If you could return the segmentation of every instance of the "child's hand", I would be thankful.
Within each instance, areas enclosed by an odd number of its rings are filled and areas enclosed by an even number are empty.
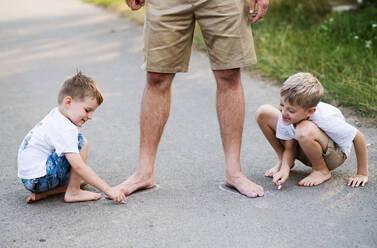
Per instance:
[[[276,185],[274,186],[278,186],[283,184],[287,179],[289,175],[289,168],[287,169],[281,168],[278,172],[274,174],[272,182]]]
[[[368,176],[362,175],[356,174],[358,175],[353,176],[348,179],[348,181],[347,185],[353,187],[365,186],[365,184],[366,184],[368,180]]]
[[[106,195],[110,198],[115,202],[120,203],[126,203],[126,196],[119,190],[115,188],[110,188],[110,189],[107,193],[106,191]]]

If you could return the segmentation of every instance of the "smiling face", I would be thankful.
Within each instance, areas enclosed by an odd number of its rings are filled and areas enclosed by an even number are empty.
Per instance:
[[[69,96],[66,96],[63,100],[62,104],[59,107],[59,109],[63,115],[69,119],[73,124],[79,127],[82,127],[85,123],[88,120],[92,119],[93,114],[96,109],[98,105],[96,98],[86,97],[82,100],[76,100]]]
[[[315,112],[316,108],[314,107],[310,108],[306,110],[300,106],[296,104],[290,104],[287,98],[286,97],[282,97],[281,96],[279,109],[282,114],[282,120],[285,125],[296,124],[297,124],[303,120],[307,119]]]

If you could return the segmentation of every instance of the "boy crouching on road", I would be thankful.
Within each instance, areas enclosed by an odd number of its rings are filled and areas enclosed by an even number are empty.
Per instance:
[[[126,198],[122,192],[110,186],[96,175],[94,171],[86,165],[88,150],[88,143],[82,134],[78,133],[78,127],[82,127],[86,121],[92,119],[92,116],[97,107],[104,101],[101,93],[92,79],[79,72],[73,77],[65,81],[60,90],[58,97],[58,106],[51,110],[25,137],[18,151],[18,176],[21,178],[24,185],[31,193],[25,202],[29,203],[53,195],[65,192],[64,201],[69,202],[88,201],[101,199],[101,194],[80,189],[80,183],[85,182],[90,184],[103,192],[115,202],[125,202]]]
[[[273,178],[272,182],[277,186],[283,184],[287,179],[296,158],[305,164],[312,167],[312,172],[298,183],[301,186],[316,186],[331,178],[331,170],[333,170],[342,164],[350,154],[353,142],[357,160],[357,174],[349,178],[347,184],[353,187],[364,186],[368,180],[368,170],[367,151],[365,139],[361,132],[346,122],[340,110],[333,106],[319,101],[323,94],[323,88],[318,79],[309,73],[297,73],[288,78],[281,87],[280,92],[280,107],[277,109],[270,105],[262,105],[256,112],[255,116],[260,128],[267,139],[278,156],[278,160],[276,165],[265,173],[265,176]]]

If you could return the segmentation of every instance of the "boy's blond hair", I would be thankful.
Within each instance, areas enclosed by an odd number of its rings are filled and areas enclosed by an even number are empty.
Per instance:
[[[286,98],[290,104],[294,104],[299,106],[306,110],[317,105],[321,99],[323,95],[323,88],[321,84],[318,79],[311,74],[307,73],[300,72],[293,75],[288,78],[283,84],[280,90],[280,96]]]
[[[72,77],[66,80],[61,87],[58,96],[58,103],[61,104],[65,96],[69,96],[73,99],[82,100],[87,97],[95,98],[99,106],[103,101],[103,97],[94,80],[91,78],[81,73],[81,71]]]

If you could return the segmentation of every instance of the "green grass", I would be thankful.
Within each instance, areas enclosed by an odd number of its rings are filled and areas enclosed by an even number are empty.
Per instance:
[[[270,0],[268,13],[265,18],[252,26],[258,60],[258,64],[249,69],[275,79],[281,83],[290,75],[300,71],[310,72],[319,78],[325,89],[324,101],[335,101],[340,105],[352,108],[368,119],[377,120],[377,8],[372,6],[360,10],[336,14],[332,14],[326,0]],[[144,10],[132,12],[126,5],[123,0],[83,0],[116,9],[139,23],[143,21]],[[198,27],[195,32],[194,45],[205,52],[205,46]]]

